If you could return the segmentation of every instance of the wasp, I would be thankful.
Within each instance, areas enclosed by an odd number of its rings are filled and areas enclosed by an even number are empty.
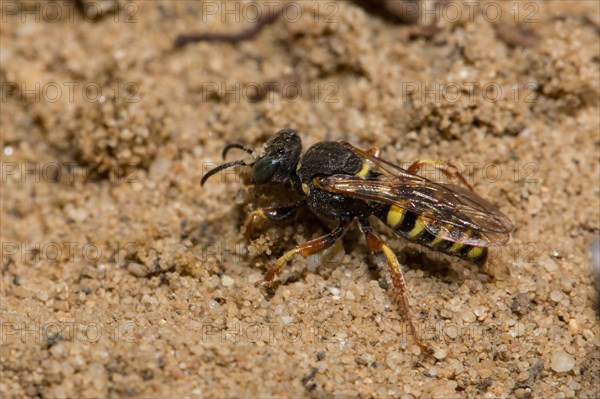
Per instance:
[[[418,345],[424,349],[410,315],[405,280],[398,260],[391,248],[377,236],[369,220],[371,216],[378,218],[398,235],[411,242],[476,263],[484,263],[490,246],[506,244],[514,227],[512,221],[492,204],[474,193],[469,185],[452,164],[439,161],[418,160],[405,169],[382,158],[380,148],[376,147],[364,151],[346,142],[323,141],[315,144],[302,153],[301,137],[293,130],[286,127],[272,136],[261,149],[254,151],[240,144],[228,144],[223,151],[223,159],[229,150],[237,148],[253,156],[248,160],[238,160],[222,164],[206,173],[201,180],[201,185],[218,172],[237,165],[251,166],[251,183],[255,185],[279,185],[299,196],[299,201],[281,207],[259,208],[248,215],[244,224],[248,239],[256,218],[277,222],[293,219],[300,208],[307,208],[320,219],[338,224],[329,234],[298,245],[281,256],[265,275],[263,284],[270,285],[281,268],[296,254],[306,256],[320,252],[332,246],[356,219],[370,251],[381,251],[386,259],[393,286],[398,294],[403,315]],[[424,165],[435,165],[447,177],[456,176],[462,185],[428,179],[417,174]]]

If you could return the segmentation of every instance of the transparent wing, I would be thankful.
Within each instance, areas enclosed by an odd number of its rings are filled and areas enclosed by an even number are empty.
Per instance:
[[[429,232],[450,241],[460,241],[471,245],[486,246],[505,243],[514,227],[512,221],[491,203],[464,187],[452,184],[434,182],[419,176],[410,174],[401,167],[375,157],[359,149],[351,147],[374,166],[380,174],[374,178],[366,179],[348,175],[336,175],[319,178],[318,187],[330,192],[373,201],[392,204],[424,216],[422,221]],[[463,233],[469,230],[480,233],[466,240]]]

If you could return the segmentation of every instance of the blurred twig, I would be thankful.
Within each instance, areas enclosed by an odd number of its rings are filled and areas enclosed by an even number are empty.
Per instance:
[[[353,0],[354,3],[360,6],[369,12],[378,15],[390,22],[408,24],[415,24],[419,22],[420,16],[420,0]]]
[[[253,38],[259,33],[268,25],[276,21],[285,10],[287,6],[284,6],[279,9],[271,13],[267,13],[261,16],[256,23],[249,28],[235,33],[216,33],[210,32],[182,34],[176,37],[174,41],[174,46],[178,48],[190,43],[203,41],[235,43]],[[420,14],[419,9],[419,0],[354,0],[354,2],[367,10],[394,22],[410,24],[418,22]],[[427,37],[431,35],[432,29],[416,34],[421,37]],[[94,1],[92,0],[79,0],[82,1]]]
[[[495,29],[497,37],[506,44],[511,47],[524,47],[526,48],[535,46],[540,39],[535,35],[533,31],[525,27],[521,26],[504,23],[495,25]]]
[[[196,33],[184,34],[177,36],[174,42],[175,47],[181,47],[189,43],[201,41],[227,42],[231,43],[235,43],[253,38],[264,29],[264,27],[276,21],[281,14],[286,9],[283,7],[278,10],[261,16],[253,26],[245,30],[235,33]]]

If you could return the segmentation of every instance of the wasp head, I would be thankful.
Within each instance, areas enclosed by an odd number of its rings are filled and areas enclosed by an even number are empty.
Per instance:
[[[300,157],[301,151],[301,140],[294,130],[288,128],[280,130],[264,145],[264,153],[254,163],[252,174],[253,183],[258,185],[265,184],[281,184],[286,182],[292,174]]]
[[[254,160],[249,162],[241,160],[225,163],[209,171],[201,180],[201,185],[203,185],[209,177],[224,169],[237,165],[243,165],[252,166],[252,182],[257,185],[270,184],[283,184],[292,176],[301,154],[302,144],[300,138],[294,130],[289,128],[286,128],[279,131],[266,142],[262,150]],[[226,146],[223,152],[223,158],[230,148],[237,148],[254,155],[253,151],[239,144],[231,144]]]

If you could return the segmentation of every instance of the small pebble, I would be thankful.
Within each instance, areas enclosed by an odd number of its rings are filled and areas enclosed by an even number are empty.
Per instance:
[[[141,299],[140,302],[143,304],[154,305],[158,304],[158,301],[155,296],[151,295],[144,294]]]
[[[174,367],[174,366],[170,368],[169,372],[171,377],[172,377],[175,379],[180,379],[184,377],[185,375],[182,371],[182,370],[177,367]]]
[[[137,263],[133,263],[132,261],[127,267],[128,272],[132,275],[136,277],[144,277],[149,274],[149,270],[144,265]]]
[[[431,393],[434,398],[453,398],[457,397],[456,389],[459,384],[455,381],[440,381],[435,387]]]
[[[539,196],[530,196],[528,200],[528,206],[527,208],[529,212],[529,214],[534,215],[538,213],[542,209],[543,205],[541,200]]]
[[[150,177],[154,180],[160,180],[166,176],[171,166],[172,162],[171,160],[162,158],[158,158],[153,161],[154,162],[150,165],[149,172]]]
[[[461,361],[460,361],[456,359],[449,359],[448,362],[456,374],[460,374],[465,371],[463,370],[465,369]]]
[[[563,294],[559,291],[558,291],[555,290],[550,293],[550,299],[554,302],[558,303],[559,302],[563,299]]]
[[[482,306],[477,306],[473,311],[479,320],[483,320],[486,318],[487,314],[487,310],[486,308]]]
[[[448,327],[444,329],[444,333],[446,337],[453,340],[457,338],[460,332],[460,328],[456,326],[450,325]],[[444,357],[445,355],[445,350],[444,352]]]
[[[44,302],[48,301],[49,297],[49,296],[46,291],[42,290],[40,290],[36,292],[35,296],[39,301]]]
[[[468,322],[466,323],[471,323],[475,322],[476,318],[475,314],[474,313],[470,311],[467,311],[462,313],[462,317],[463,321]]]
[[[528,295],[524,293],[520,293],[514,297],[511,305],[511,309],[514,313],[519,315],[523,315],[527,314],[530,310],[530,301]]]
[[[81,275],[83,277],[87,277],[91,279],[97,279],[98,277],[98,272],[96,268],[90,265],[86,265],[82,268]]]
[[[400,365],[404,359],[404,355],[401,353],[397,351],[390,351],[386,356],[386,357],[385,361],[387,366],[393,370],[397,369]]]
[[[229,287],[234,285],[235,281],[230,277],[226,275],[223,275],[221,278],[221,285],[225,287]]]
[[[68,312],[70,307],[69,302],[60,300],[56,300],[53,304],[53,309],[57,311],[59,311]]]
[[[53,356],[58,358],[58,357],[62,356],[62,355],[64,351],[64,345],[60,343],[53,345],[50,349],[50,351]]]
[[[520,382],[524,382],[528,380],[529,378],[529,372],[525,371],[523,371],[517,375],[517,381]]]
[[[210,288],[215,289],[217,288],[220,282],[220,281],[219,277],[215,274],[208,279],[208,283]]]
[[[436,349],[434,353],[434,357],[439,360],[445,359],[447,355],[447,351],[444,349]]]
[[[29,297],[30,293],[29,291],[21,286],[17,286],[13,291],[13,293],[16,297],[21,298],[25,298]]]
[[[553,354],[551,360],[551,366],[552,370],[559,373],[571,371],[575,365],[575,361],[573,357],[569,354],[564,351],[560,351]]]
[[[553,272],[553,271],[557,270],[558,266],[554,260],[547,256],[543,256],[540,260],[540,262],[548,272]]]
[[[560,284],[562,291],[568,294],[571,292],[575,284],[575,281],[571,277],[564,275],[560,277]]]
[[[571,318],[573,319],[570,319],[568,324],[568,328],[571,333],[575,335],[578,334],[578,324],[576,320],[577,319]]]

